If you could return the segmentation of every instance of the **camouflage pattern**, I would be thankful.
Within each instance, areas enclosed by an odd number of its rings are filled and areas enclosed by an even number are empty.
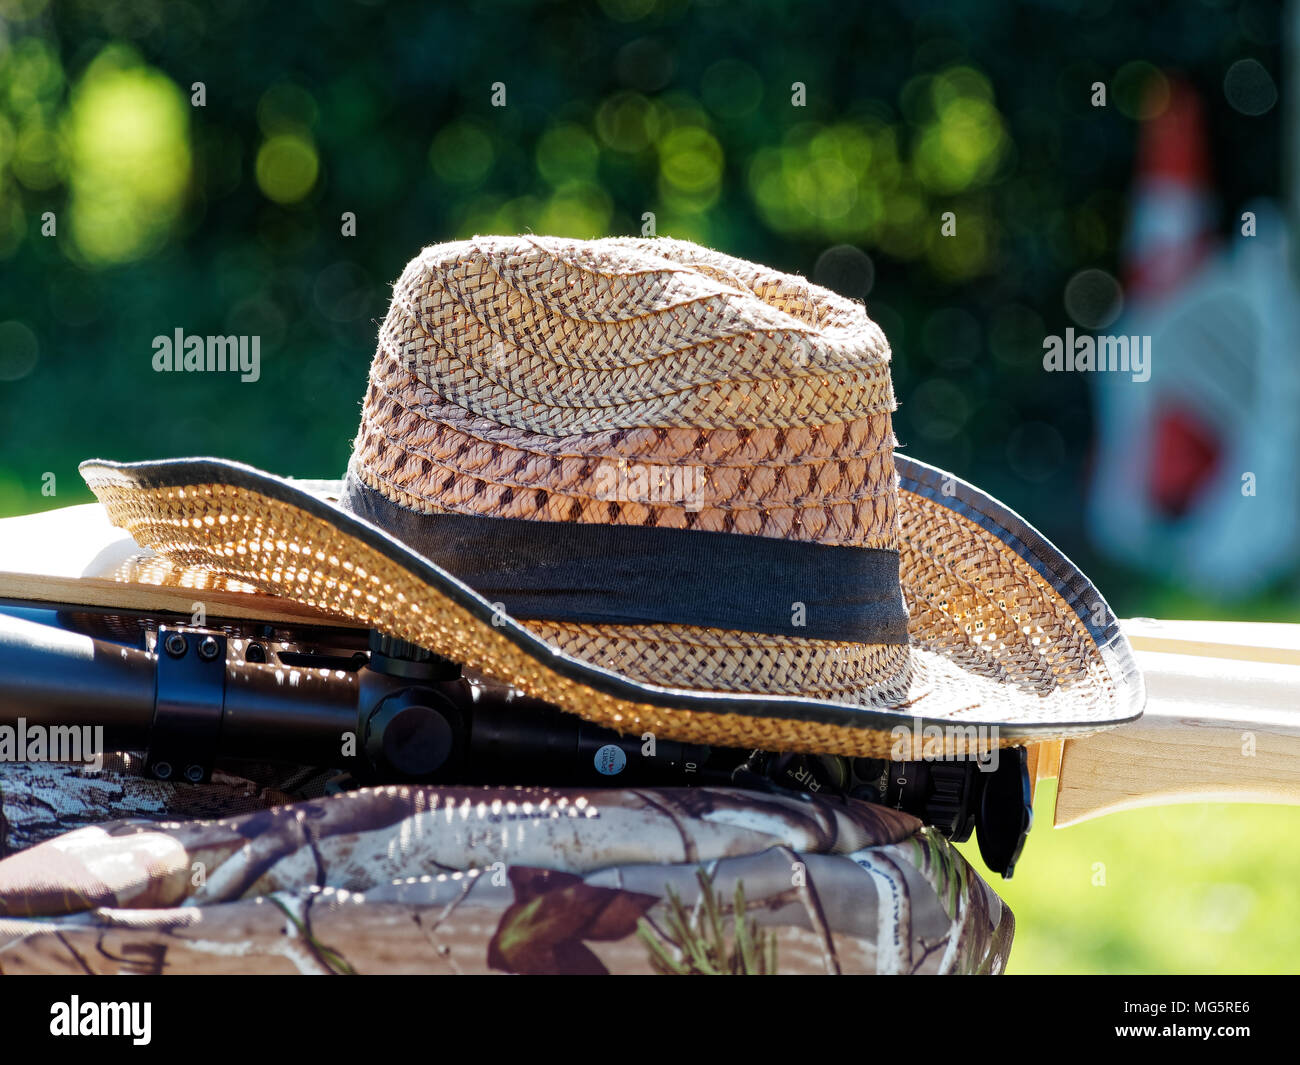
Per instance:
[[[593,789],[381,787],[301,800],[322,781],[265,781],[219,776],[206,785],[164,785],[141,778],[138,763],[126,758],[97,773],[71,766],[0,765],[0,972],[15,973],[998,973],[1004,969],[1015,923],[1008,909],[945,840],[902,812],[859,802],[716,788]]]
[[[0,858],[80,826],[127,818],[154,821],[226,816],[282,804],[313,795],[284,773],[271,773],[261,782],[216,771],[204,786],[161,782],[144,775],[142,758],[121,753],[105,755],[103,770],[97,771],[87,766],[39,762],[0,764]]]

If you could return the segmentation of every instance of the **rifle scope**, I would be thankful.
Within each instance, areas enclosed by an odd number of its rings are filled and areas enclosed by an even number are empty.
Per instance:
[[[236,622],[194,627],[160,615],[0,602],[0,725],[34,728],[102,727],[103,751],[144,751],[146,770],[158,779],[202,783],[218,764],[254,761],[337,768],[360,784],[395,782],[572,786],[675,786],[709,784],[830,794],[864,799],[910,812],[957,842],[978,828],[980,848],[989,866],[1009,877],[1029,826],[1028,783],[1023,751],[1005,750],[995,771],[982,773],[974,760],[906,762],[719,748],[614,732],[487,679],[466,675],[458,664],[404,641],[364,630]]]

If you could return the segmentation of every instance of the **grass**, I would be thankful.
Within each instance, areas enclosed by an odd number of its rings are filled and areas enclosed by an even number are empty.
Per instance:
[[[732,937],[730,941],[724,928],[725,903],[720,893],[715,895],[711,876],[701,868],[696,874],[700,890],[700,906],[689,910],[671,885],[667,890],[669,905],[665,933],[661,933],[643,918],[638,924],[638,935],[649,948],[653,969],[662,975],[766,975],[777,971],[775,935],[756,926],[747,914],[742,881],[737,881],[731,914]]]
[[[1047,782],[1036,797],[1035,823],[1012,881],[1005,881],[982,865],[974,838],[958,848],[1011,906],[1018,926],[1007,972],[1013,974],[1103,974],[1300,973],[1300,845],[1300,807],[1204,804],[1157,807],[1115,814],[1064,829],[1051,828],[1056,782]]]

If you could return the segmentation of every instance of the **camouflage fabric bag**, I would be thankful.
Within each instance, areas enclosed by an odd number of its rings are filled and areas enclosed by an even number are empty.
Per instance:
[[[0,971],[11,973],[996,973],[1004,969],[1015,923],[1008,909],[947,842],[907,814],[872,804],[719,788],[596,789],[381,787],[288,802],[319,787],[319,782],[263,782],[217,774],[209,785],[169,785],[146,779],[128,757],[97,773],[66,765],[0,765]]]

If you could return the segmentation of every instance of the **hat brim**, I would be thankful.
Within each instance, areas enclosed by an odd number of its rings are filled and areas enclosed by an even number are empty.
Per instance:
[[[219,574],[412,641],[581,717],[623,732],[725,746],[889,757],[900,734],[941,738],[947,755],[1077,736],[1138,718],[1146,698],[1140,674],[1114,614],[1084,574],[1021,517],[965,481],[897,454],[903,534],[901,572],[904,594],[915,615],[910,626],[912,681],[889,705],[865,705],[786,696],[670,688],[649,684],[565,654],[399,540],[338,505],[327,492],[230,461],[206,458],[127,463],[89,460],[79,469],[116,524],[178,569]],[[1021,645],[1019,656],[991,656],[992,645],[966,595],[981,600]]]

